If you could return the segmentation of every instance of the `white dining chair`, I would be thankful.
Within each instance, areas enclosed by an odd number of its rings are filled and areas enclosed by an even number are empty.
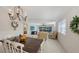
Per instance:
[[[3,42],[0,42],[0,53],[4,53],[5,52],[3,46]]]
[[[14,49],[13,42],[9,40],[4,40],[3,45],[4,49],[6,53],[13,53],[14,51],[14,50],[13,47]]]
[[[23,44],[16,42],[8,40],[4,40],[3,45],[5,53],[25,53],[27,52],[23,50],[24,44]]]
[[[26,53],[23,49],[24,46],[25,45],[17,42],[12,43],[14,44],[14,53]]]

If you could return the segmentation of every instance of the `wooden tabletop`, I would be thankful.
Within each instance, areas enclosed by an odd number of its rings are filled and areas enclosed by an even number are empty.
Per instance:
[[[25,43],[24,45],[24,49],[23,47],[24,51],[26,51],[30,53],[36,53],[40,48],[41,44],[43,40],[36,38],[28,38]]]

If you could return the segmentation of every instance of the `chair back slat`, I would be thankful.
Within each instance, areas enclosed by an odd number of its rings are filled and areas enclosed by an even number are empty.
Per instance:
[[[25,51],[23,49],[24,45],[20,43],[11,41],[9,40],[4,40],[3,44],[5,52],[8,53],[25,53]]]

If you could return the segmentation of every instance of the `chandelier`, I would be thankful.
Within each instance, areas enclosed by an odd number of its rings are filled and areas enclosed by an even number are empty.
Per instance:
[[[8,14],[11,21],[11,25],[14,29],[15,31],[17,27],[18,27],[19,23],[18,21],[22,21],[21,20],[25,22],[26,22],[26,20],[27,16],[24,16],[23,13],[24,12],[22,8],[19,6],[15,6],[14,9],[9,9]]]

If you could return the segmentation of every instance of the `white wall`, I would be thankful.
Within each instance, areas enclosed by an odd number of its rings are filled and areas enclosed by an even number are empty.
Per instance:
[[[70,26],[70,23],[73,18],[72,17],[76,15],[78,15],[79,17],[79,7],[76,7],[72,9],[70,13],[68,13],[68,15],[63,18],[66,19],[66,34],[64,35],[61,33],[59,33],[58,38],[59,42],[61,43],[63,47],[66,51],[67,52],[79,52],[79,34],[76,34],[72,32],[69,26]],[[62,20],[61,19],[61,21],[62,21]]]
[[[10,20],[8,14],[8,10],[7,10],[2,7],[0,7],[0,39],[2,39],[9,36],[15,36],[23,32],[23,27],[22,29],[23,26],[21,22],[19,26],[17,29],[18,30],[13,30],[13,29],[10,25]]]

